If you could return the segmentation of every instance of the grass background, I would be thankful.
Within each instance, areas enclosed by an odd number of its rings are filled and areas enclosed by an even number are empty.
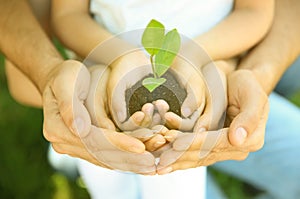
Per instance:
[[[7,87],[4,66],[4,57],[0,55],[0,147],[0,199],[29,199],[33,198],[38,199],[88,199],[89,196],[86,190],[82,185],[80,178],[72,179],[67,178],[62,174],[52,169],[47,160],[47,154],[48,144],[42,135],[42,124],[43,116],[41,110],[23,106],[15,102],[10,95]],[[210,170],[217,181],[230,199],[245,199],[250,198],[258,192],[250,186],[232,177],[214,170]],[[296,104],[300,105],[300,92],[291,99]]]

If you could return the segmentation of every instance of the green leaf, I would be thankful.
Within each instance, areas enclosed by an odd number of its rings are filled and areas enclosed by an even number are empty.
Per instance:
[[[163,43],[165,30],[164,25],[159,22],[153,19],[152,19],[147,26],[142,36],[142,44],[146,50],[150,55],[154,55],[158,53],[158,52],[161,48]]]
[[[159,51],[155,56],[155,70],[156,74],[160,77],[166,72],[172,63],[178,52],[180,48],[180,42],[181,44],[180,36],[176,29],[174,29],[172,30],[166,34],[165,38],[164,38],[162,47]]]
[[[166,80],[165,78],[158,78],[148,77],[150,78],[145,78],[142,83],[143,86],[149,90],[149,92],[153,92],[156,88],[163,84]]]

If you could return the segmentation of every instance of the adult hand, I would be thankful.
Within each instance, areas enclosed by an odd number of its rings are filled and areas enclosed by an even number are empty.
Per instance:
[[[228,76],[228,93],[229,97],[227,117],[228,121],[232,121],[229,128],[222,129],[215,131],[209,131],[200,133],[182,134],[174,142],[171,150],[164,152],[161,156],[160,162],[158,166],[158,173],[163,174],[178,170],[202,166],[207,166],[219,161],[230,160],[242,160],[246,158],[250,152],[259,150],[263,146],[264,140],[265,130],[269,108],[267,96],[263,90],[252,72],[248,70],[238,70]],[[239,128],[245,129],[245,131],[240,129]]]
[[[47,140],[51,142],[55,151],[84,159],[90,162],[103,167],[146,174],[151,173],[155,170],[154,157],[149,153],[145,152],[145,145],[140,141],[127,135],[118,133],[113,130],[102,128],[98,128],[92,125],[89,114],[83,103],[86,100],[90,86],[90,76],[89,72],[84,65],[76,61],[65,61],[58,66],[56,70],[50,76],[49,81],[44,90],[43,96],[44,116],[44,135]],[[111,124],[105,120],[106,127]]]

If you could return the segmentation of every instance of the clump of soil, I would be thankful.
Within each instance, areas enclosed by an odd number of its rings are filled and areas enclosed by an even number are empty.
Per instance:
[[[126,104],[127,108],[127,114],[129,118],[133,113],[141,110],[143,105],[147,103],[151,103],[156,100],[161,99],[165,100],[169,105],[170,109],[169,111],[173,112],[180,116],[181,116],[181,106],[183,102],[187,95],[186,90],[182,88],[173,75],[168,71],[162,76],[168,80],[162,85],[155,89],[152,93],[147,90],[142,84],[142,80],[138,81],[135,85],[125,91]],[[153,76],[149,74],[147,77]]]

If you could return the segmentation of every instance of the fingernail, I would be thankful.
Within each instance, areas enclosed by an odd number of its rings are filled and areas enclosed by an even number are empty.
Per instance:
[[[236,139],[239,145],[243,144],[247,136],[247,132],[244,128],[240,127],[236,129],[235,133]]]
[[[187,117],[191,115],[191,112],[190,108],[183,108],[182,111],[182,115],[185,117]]]

